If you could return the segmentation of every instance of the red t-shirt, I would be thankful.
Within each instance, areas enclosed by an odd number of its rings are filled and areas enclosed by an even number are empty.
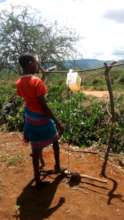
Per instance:
[[[46,86],[44,82],[38,77],[33,75],[26,75],[24,76],[23,76],[19,79],[16,81],[17,93],[19,96],[23,97],[27,107],[28,107],[30,111],[34,112],[43,113],[42,107],[40,102],[39,101],[38,96],[44,96],[47,92],[48,91]]]

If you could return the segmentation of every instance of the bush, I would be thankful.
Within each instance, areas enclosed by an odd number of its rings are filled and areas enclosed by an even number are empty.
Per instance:
[[[96,102],[96,101],[92,102],[92,105],[89,101],[89,106],[85,106],[85,104],[84,104],[87,100],[87,99],[82,93],[78,93],[76,94],[72,94],[67,98],[69,99],[64,99],[63,102],[59,102],[56,100],[50,103],[50,107],[54,110],[55,114],[58,115],[59,119],[63,122],[65,130],[63,136],[63,140],[67,141],[76,145],[82,146],[83,145],[89,146],[94,142],[95,142],[99,141],[100,137],[99,136],[99,130],[100,122],[103,120],[104,114],[103,108],[101,104]]]
[[[91,98],[87,97],[82,93],[71,93],[67,88],[65,84],[65,78],[63,81],[62,76],[57,78],[57,82],[52,80],[52,79],[48,82],[49,92],[46,98],[47,98],[48,104],[55,114],[57,118],[61,120],[64,126],[64,132],[62,136],[62,140],[79,146],[90,146],[95,143],[99,143],[99,145],[103,144],[107,144],[109,132],[109,117],[106,108],[106,104],[97,100],[96,98]],[[124,110],[123,106],[124,100],[124,96],[122,95],[115,98],[116,118],[116,122],[117,122],[114,134],[112,146],[114,152],[119,152],[124,151],[123,147],[124,145]],[[9,113],[4,115],[3,119],[7,130],[11,131],[16,130],[23,131],[23,111],[22,102],[20,98],[16,98],[14,106]],[[0,109],[2,113],[3,106],[10,102],[11,98],[15,93],[15,86],[12,81],[10,85],[6,82],[8,81],[4,81],[0,88]],[[99,83],[99,81],[96,81],[95,84]]]

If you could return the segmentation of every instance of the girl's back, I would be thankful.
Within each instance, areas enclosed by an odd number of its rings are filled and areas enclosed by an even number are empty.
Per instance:
[[[22,97],[23,97],[27,107],[28,107],[30,111],[37,112],[43,113],[41,112],[43,112],[41,104],[39,101],[38,96],[45,95],[47,92],[47,88],[43,81],[38,77],[33,75],[25,75],[16,81],[17,90],[17,94]]]

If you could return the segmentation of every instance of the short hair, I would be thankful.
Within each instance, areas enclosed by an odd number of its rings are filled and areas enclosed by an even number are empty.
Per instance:
[[[20,64],[22,68],[24,68],[30,63],[34,61],[34,57],[32,55],[28,54],[23,54],[25,55],[21,55],[19,58],[19,64]]]

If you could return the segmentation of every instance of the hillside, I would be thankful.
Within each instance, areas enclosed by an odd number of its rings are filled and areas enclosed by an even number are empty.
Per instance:
[[[67,69],[72,68],[86,69],[90,69],[100,67],[104,66],[103,65],[104,61],[99,60],[95,59],[79,59],[75,60],[66,60],[64,61],[64,65]]]

